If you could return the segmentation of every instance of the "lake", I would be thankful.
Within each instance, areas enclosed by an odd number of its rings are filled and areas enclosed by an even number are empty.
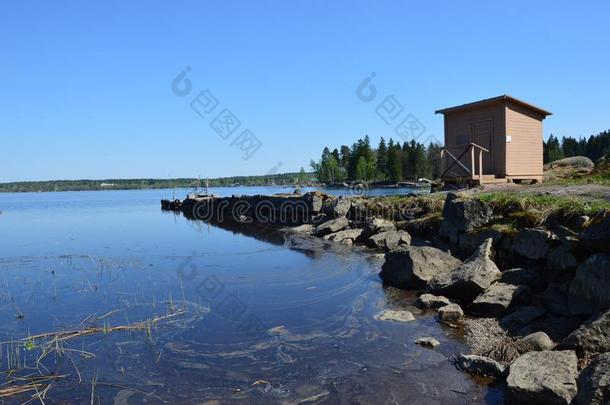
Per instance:
[[[190,404],[278,404],[301,403],[332,404],[373,403],[478,404],[503,402],[501,389],[488,386],[455,369],[449,359],[452,354],[467,350],[456,331],[436,322],[432,311],[423,312],[412,305],[416,294],[382,287],[378,274],[383,259],[366,249],[328,244],[303,249],[284,243],[281,236],[265,237],[237,233],[160,210],[160,199],[172,197],[173,190],[116,191],[0,194],[0,368],[5,375],[3,389],[24,385],[36,377],[38,386],[6,400],[21,403],[44,392],[45,403],[76,403],[131,404],[185,403]],[[374,316],[384,309],[412,310],[417,321],[406,323],[376,320]],[[222,195],[286,192],[287,188],[215,188],[209,191]],[[430,350],[412,343],[420,336],[434,336],[442,345]]]

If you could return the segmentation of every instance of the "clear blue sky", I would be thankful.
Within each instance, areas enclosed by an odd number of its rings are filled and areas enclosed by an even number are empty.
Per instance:
[[[412,113],[426,126],[426,134],[442,138],[442,117],[433,113],[435,109],[507,93],[554,112],[545,122],[545,134],[585,136],[610,128],[610,3],[606,1],[505,2],[303,1],[223,1],[106,1],[92,2],[4,1],[0,7],[0,182],[50,179],[221,176],[263,174],[273,171],[295,171],[317,158],[323,146],[338,147],[368,133],[376,143],[380,136],[391,137],[394,131],[375,112],[376,104],[391,94],[404,105],[404,114]],[[228,107],[248,130],[261,140],[262,146],[248,161],[232,142],[237,132],[225,141],[209,125],[214,116],[199,118],[188,103],[206,88],[220,101],[213,115]],[[356,87],[373,71],[378,98],[367,104],[356,98]],[[180,98],[171,91],[172,80],[188,65],[193,92]]]

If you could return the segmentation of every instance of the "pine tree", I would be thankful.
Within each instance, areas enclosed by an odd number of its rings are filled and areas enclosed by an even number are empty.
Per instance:
[[[376,166],[379,177],[383,180],[387,179],[389,177],[388,164],[388,147],[386,147],[385,141],[383,137],[381,137],[377,151],[377,161]]]

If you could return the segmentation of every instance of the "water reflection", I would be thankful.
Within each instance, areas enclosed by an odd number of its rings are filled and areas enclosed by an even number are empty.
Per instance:
[[[66,375],[52,384],[44,402],[89,403],[92,396],[101,403],[300,403],[491,403],[501,401],[500,391],[478,383],[454,368],[447,358],[464,347],[453,330],[438,326],[431,313],[413,308],[414,294],[393,289],[383,289],[377,276],[381,262],[369,252],[304,238],[287,241],[274,229],[221,228],[158,211],[159,191],[136,191],[132,192],[65,193],[65,204],[57,194],[0,196],[2,246],[0,250],[0,338],[3,342],[1,369],[20,368],[14,375]],[[86,329],[94,326],[103,331],[67,340],[54,352],[39,360],[44,339],[15,348],[14,340],[46,332]],[[384,308],[407,308],[418,318],[409,324],[378,321],[374,316]],[[184,314],[141,330],[113,331],[115,327],[134,324],[185,310]],[[442,345],[434,351],[411,343],[419,336],[434,336]],[[16,402],[29,400],[36,390],[18,396]]]

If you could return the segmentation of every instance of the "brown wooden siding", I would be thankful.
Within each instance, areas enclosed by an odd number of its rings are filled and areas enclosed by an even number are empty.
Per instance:
[[[509,176],[542,176],[543,172],[543,141],[542,120],[544,117],[528,109],[513,103],[508,103],[506,107],[506,115],[507,129],[506,134],[511,137],[511,142],[506,144],[507,167],[505,172]]]
[[[446,113],[444,118],[445,136],[445,145],[447,149],[457,157],[466,149],[470,139],[472,125],[485,120],[491,120],[492,126],[492,149],[493,171],[498,176],[503,176],[506,174],[505,143],[506,128],[505,107],[503,102],[496,105],[488,106],[473,110],[459,111]],[[466,167],[470,168],[470,153],[468,153],[460,160]],[[465,172],[458,170],[457,165],[453,167],[452,172],[465,175]],[[490,159],[489,154],[483,152],[483,159]]]

